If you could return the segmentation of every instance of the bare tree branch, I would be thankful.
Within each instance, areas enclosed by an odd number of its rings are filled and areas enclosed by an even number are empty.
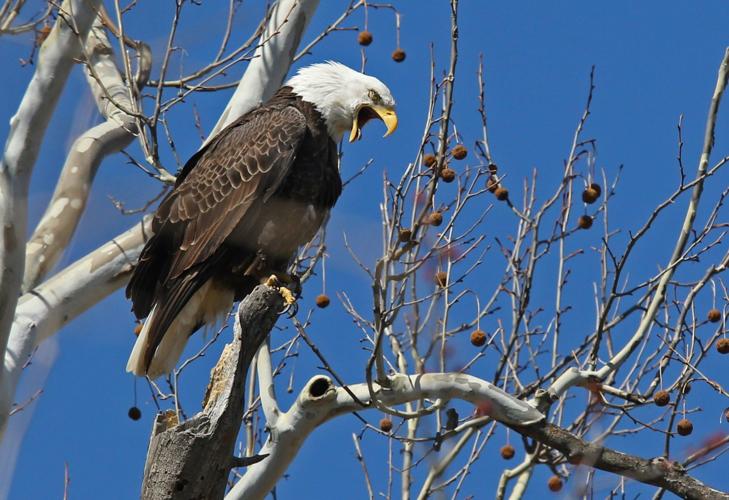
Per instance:
[[[0,352],[5,352],[24,273],[24,242],[26,237],[28,190],[31,175],[47,126],[76,59],[81,54],[81,43],[90,29],[101,0],[65,0],[62,5],[55,25],[41,48],[34,75],[10,124],[10,130],[0,166],[0,264]]]

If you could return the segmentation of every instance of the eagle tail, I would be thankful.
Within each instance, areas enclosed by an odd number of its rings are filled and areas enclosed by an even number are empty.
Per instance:
[[[182,300],[160,301],[153,306],[136,341],[128,361],[126,370],[138,376],[146,375],[153,379],[172,371],[180,358],[189,337],[204,324],[214,324],[229,311],[233,303],[233,290],[209,280],[186,300]]]

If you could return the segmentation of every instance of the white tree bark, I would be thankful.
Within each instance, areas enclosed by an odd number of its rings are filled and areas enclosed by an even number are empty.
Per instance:
[[[13,322],[0,379],[0,436],[4,431],[16,387],[26,361],[37,345],[91,307],[125,284],[138,257],[149,230],[151,218],[147,219],[79,260],[20,298]]]
[[[57,21],[40,50],[36,63],[36,70],[17,111],[10,121],[10,128],[0,168],[0,353],[5,351],[24,272],[24,243],[26,235],[28,190],[31,175],[48,124],[76,58],[81,54],[80,40],[84,39],[90,28],[101,0],[65,0],[61,6]]]
[[[272,422],[268,419],[269,437],[258,455],[268,455],[264,460],[249,467],[244,475],[225,498],[229,500],[247,500],[263,498],[274,486],[296,456],[307,437],[319,426],[331,418],[364,409],[344,388],[335,386],[329,377],[319,375],[310,379],[288,411],[278,415]],[[379,401],[389,406],[399,405],[424,399],[462,399],[482,407],[486,404],[492,417],[505,423],[524,426],[542,421],[545,417],[531,405],[512,396],[486,381],[469,375],[456,373],[433,373],[421,375],[397,375],[391,378],[391,387],[387,389],[376,386],[376,395]],[[368,404],[371,396],[365,383],[349,386],[349,390],[363,403]],[[264,401],[265,384],[261,393],[263,407],[271,409],[275,407],[274,403]]]
[[[269,99],[282,84],[295,56],[302,36],[317,8],[320,0],[279,0],[272,8],[270,17],[253,58],[249,64],[232,97],[209,136],[208,140],[239,117]]]
[[[67,247],[85,209],[93,180],[100,164],[105,157],[128,146],[134,138],[136,131],[135,119],[121,109],[132,109],[128,89],[116,66],[109,41],[98,17],[85,41],[85,50],[92,73],[87,68],[87,79],[100,113],[108,120],[84,132],[73,144],[65,162],[54,193],[43,216],[26,247],[26,263],[22,290],[26,292],[39,283],[55,265]]]

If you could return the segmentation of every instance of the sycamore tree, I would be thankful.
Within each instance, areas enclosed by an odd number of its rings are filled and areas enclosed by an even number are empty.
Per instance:
[[[611,224],[610,207],[619,202],[620,167],[603,166],[598,159],[597,139],[586,134],[596,82],[594,71],[586,76],[584,104],[555,183],[542,181],[538,168],[524,178],[510,173],[509,158],[497,157],[490,141],[484,61],[475,75],[459,71],[459,1],[442,1],[448,12],[434,42],[449,47],[447,59],[431,58],[429,81],[411,82],[429,88],[429,96],[402,126],[423,131],[405,164],[391,165],[375,151],[365,165],[347,165],[346,147],[341,158],[345,194],[368,176],[380,179],[380,188],[366,196],[381,218],[366,252],[349,242],[347,232],[323,229],[291,265],[305,287],[297,308],[284,308],[278,292],[262,285],[234,308],[226,322],[193,345],[188,356],[168,378],[141,383],[140,397],[157,405],[148,448],[137,452],[147,460],[138,484],[143,498],[262,498],[272,492],[310,435],[326,431],[326,422],[350,414],[351,442],[329,444],[350,449],[361,465],[361,479],[338,497],[466,497],[465,481],[498,467],[498,481],[478,486],[483,497],[511,498],[569,487],[576,496],[629,494],[650,487],[659,499],[666,491],[685,498],[729,498],[720,488],[697,479],[696,468],[725,458],[729,436],[723,429],[697,444],[691,455],[676,457],[677,442],[692,434],[694,412],[708,412],[724,422],[728,396],[719,370],[706,362],[729,352],[725,321],[729,296],[722,275],[728,264],[724,202],[729,190],[708,190],[729,159],[713,151],[715,130],[729,70],[729,50],[718,64],[718,75],[704,75],[709,99],[700,157],[683,157],[683,123],[678,120],[675,188],[626,227]],[[326,59],[315,50],[320,42],[355,31],[364,71],[371,53],[402,63],[399,4],[281,0],[249,10],[243,2],[166,2],[165,43],[152,48],[135,23],[147,14],[148,2],[85,0],[34,2],[4,0],[0,4],[1,38],[33,34],[34,43],[23,64],[33,70],[11,122],[0,166],[0,346],[4,355],[0,381],[0,436],[31,401],[17,401],[16,388],[39,345],[126,283],[150,230],[148,215],[173,183],[181,163],[173,117],[182,110],[204,141],[273,94],[297,61]],[[97,169],[105,162],[122,163],[161,193],[136,210],[112,199],[130,228],[69,265],[60,265],[88,203]],[[30,180],[59,99],[72,71],[84,73],[101,121],[74,137],[66,156],[53,171],[57,186],[38,223],[28,228]],[[182,64],[183,54],[195,54],[196,45],[182,46],[185,17],[210,8],[224,21],[217,50],[203,65]],[[229,102],[210,131],[201,126],[195,96],[209,93],[229,94]],[[370,15],[390,18],[395,45],[387,49],[371,47]],[[331,258],[346,259],[366,291],[331,286],[340,270],[327,265]],[[670,233],[671,252],[654,252],[651,270],[635,258],[635,252]],[[206,387],[180,375],[206,359],[216,358]],[[469,120],[457,123],[455,92],[462,87],[471,93]],[[332,356],[331,337],[312,335],[321,330],[346,337],[352,356]],[[652,444],[650,456],[621,452],[625,435]],[[253,11],[263,13],[254,31],[240,34],[238,19]],[[328,26],[317,34],[306,31],[313,14],[327,16]],[[342,307],[351,321],[331,325],[325,313]],[[548,484],[535,482],[539,470],[549,470]],[[128,416],[137,421],[142,413],[133,405]],[[385,459],[372,459],[373,450],[384,450]]]

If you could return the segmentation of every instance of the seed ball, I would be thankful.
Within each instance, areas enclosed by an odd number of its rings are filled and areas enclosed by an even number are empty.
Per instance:
[[[447,273],[443,271],[440,271],[434,274],[434,281],[438,286],[442,287],[446,287],[447,285]]]
[[[325,294],[321,294],[316,297],[315,301],[317,306],[322,309],[327,307],[330,303],[330,301],[329,297]]]
[[[581,229],[589,229],[593,224],[593,218],[588,215],[583,215],[579,217],[578,222],[578,227]]]
[[[486,335],[484,331],[479,329],[472,332],[470,336],[470,340],[471,344],[477,347],[483,346],[486,342]]]
[[[716,347],[717,351],[722,354],[729,354],[729,339],[725,338],[724,338],[717,340]]]
[[[722,319],[722,315],[721,311],[715,308],[711,308],[713,309],[710,309],[707,315],[707,319],[712,323],[716,323],[718,322]]]
[[[142,330],[143,326],[143,324],[142,323],[138,323],[137,326],[136,324],[133,331],[134,335],[138,337]]]
[[[443,217],[441,213],[442,212],[436,211],[430,214],[428,218],[428,223],[431,225],[436,227],[441,225],[443,221]]]
[[[383,417],[380,421],[379,423],[380,429],[384,432],[388,432],[388,433],[392,430],[393,424],[391,419],[387,417]]]
[[[498,200],[503,201],[504,201],[508,200],[508,196],[509,194],[508,189],[507,189],[503,187],[497,187],[494,192],[494,194]]]
[[[515,455],[515,451],[514,447],[509,444],[505,444],[500,450],[501,457],[506,460],[511,460]]]
[[[400,48],[397,48],[392,54],[392,58],[395,62],[399,63],[404,61],[406,57],[406,55],[405,51]]]
[[[583,203],[592,204],[599,199],[599,192],[589,187],[583,191],[582,196]]]
[[[693,430],[693,425],[690,420],[684,418],[680,420],[677,424],[677,431],[679,435],[683,436],[687,436],[691,434]]]
[[[653,398],[655,405],[659,407],[663,407],[669,404],[670,400],[670,396],[668,392],[664,390],[660,390],[654,394],[654,398]]]
[[[365,31],[360,32],[358,35],[358,43],[363,46],[368,46],[372,43],[373,39],[373,36],[371,32],[365,30]]]
[[[403,243],[408,242],[412,239],[412,231],[409,229],[400,229],[398,235],[398,240]]]
[[[456,171],[450,168],[443,168],[440,174],[441,179],[446,183],[450,183],[454,181],[456,177]]]
[[[454,159],[459,160],[466,158],[468,151],[466,147],[460,144],[459,144],[452,149],[451,153]]]
[[[491,174],[496,174],[498,170],[498,168],[496,164],[492,163],[490,163],[487,168]]]
[[[490,192],[494,193],[499,187],[498,181],[497,181],[495,177],[489,177],[489,178],[486,183],[486,187]]]
[[[548,487],[550,491],[554,492],[558,492],[562,489],[563,485],[563,483],[562,479],[558,476],[554,475],[549,478],[548,483]]]
[[[140,419],[142,415],[141,411],[138,407],[134,406],[133,406],[129,408],[128,412],[128,416],[131,420],[136,421]]]
[[[436,162],[437,160],[434,154],[425,154],[423,157],[423,164],[428,167],[432,167]]]
[[[602,193],[602,190],[600,185],[594,182],[590,184],[589,188],[597,192],[597,196],[599,197]]]

